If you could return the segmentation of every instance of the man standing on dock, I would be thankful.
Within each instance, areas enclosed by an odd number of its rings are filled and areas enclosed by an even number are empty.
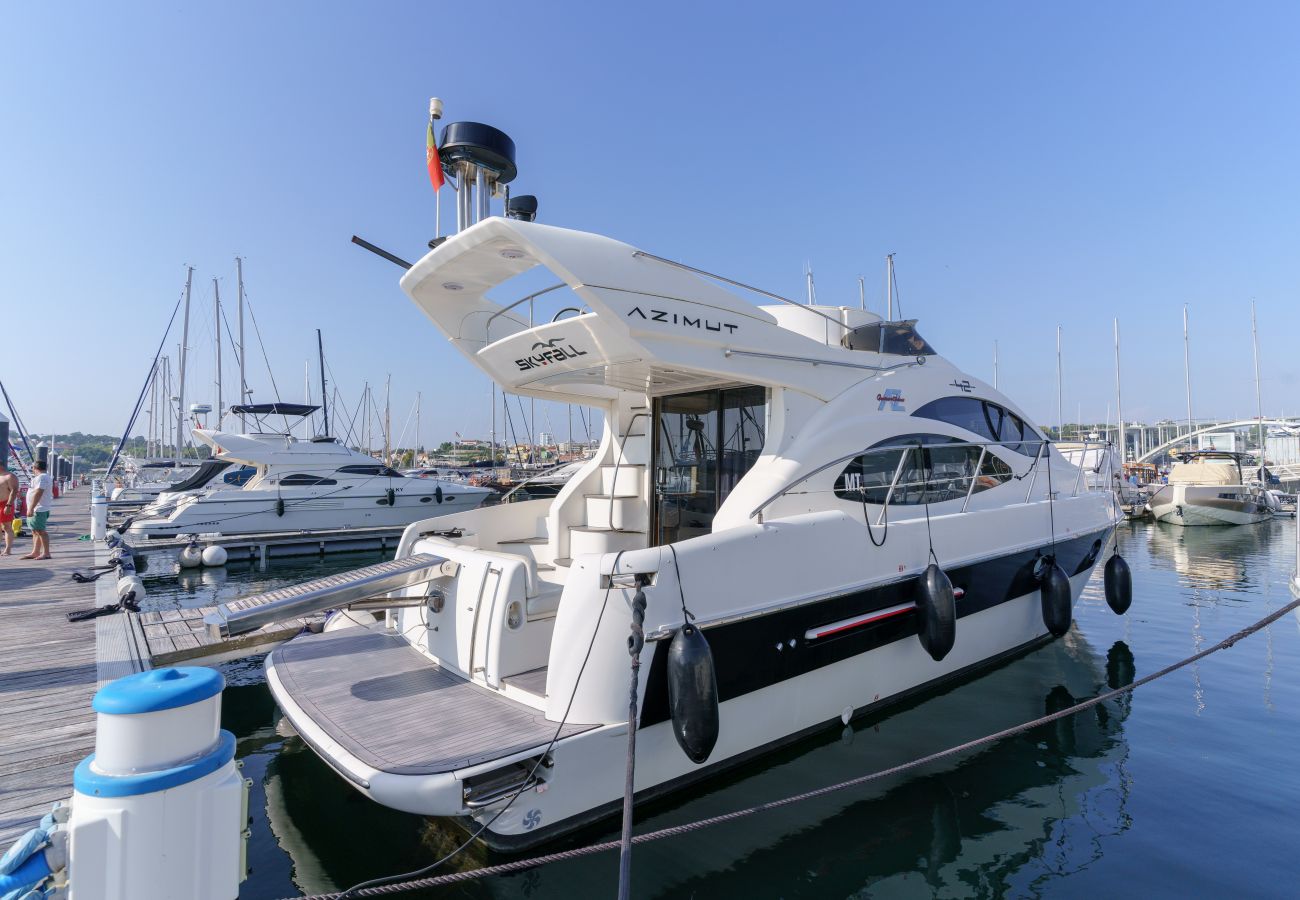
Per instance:
[[[0,459],[0,528],[3,532],[4,542],[4,549],[0,555],[7,556],[11,555],[14,536],[12,523],[19,513],[17,506],[19,500],[20,490],[17,477],[8,469],[7,460]]]
[[[47,464],[39,460],[33,464],[33,476],[27,495],[27,519],[33,533],[34,545],[32,553],[21,558],[25,559],[47,559],[51,558],[46,527],[49,515],[52,484],[52,478],[47,472]]]

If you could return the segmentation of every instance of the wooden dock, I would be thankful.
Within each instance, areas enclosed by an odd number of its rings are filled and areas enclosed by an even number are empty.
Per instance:
[[[319,630],[323,614],[297,618],[229,639],[214,639],[204,628],[203,617],[212,607],[135,613],[119,612],[76,623],[67,622],[66,613],[116,603],[115,578],[110,574],[89,585],[71,579],[73,571],[86,572],[109,559],[106,545],[78,539],[89,530],[90,488],[83,487],[56,502],[50,522],[52,561],[29,561],[18,558],[30,550],[31,537],[20,538],[11,557],[0,557],[0,739],[0,851],[48,811],[53,802],[71,797],[73,767],[94,750],[95,716],[91,704],[96,689],[107,681],[158,666],[181,664],[211,664],[261,653],[307,629]],[[363,540],[396,541],[396,535],[362,535]]]
[[[35,824],[54,802],[71,796],[74,766],[93,750],[95,722],[91,701],[97,685],[95,622],[68,623],[65,613],[94,606],[94,585],[74,583],[69,576],[75,570],[86,570],[96,562],[94,545],[76,539],[88,530],[90,489],[83,486],[55,502],[49,525],[53,560],[27,561],[18,558],[31,550],[31,538],[24,537],[15,542],[14,556],[0,557],[0,723],[0,849],[6,848],[13,838]]]

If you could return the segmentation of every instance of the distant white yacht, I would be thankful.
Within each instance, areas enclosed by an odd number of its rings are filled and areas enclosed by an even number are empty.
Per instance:
[[[1256,523],[1272,517],[1271,509],[1259,490],[1243,478],[1239,454],[1223,451],[1196,451],[1183,454],[1174,464],[1168,476],[1168,484],[1161,486],[1150,498],[1148,505],[1154,517],[1159,521],[1180,525],[1239,525]]]
[[[488,489],[436,478],[412,479],[329,436],[302,440],[289,433],[287,418],[310,415],[317,407],[279,403],[233,407],[231,412],[254,416],[258,430],[245,434],[194,428],[194,437],[212,448],[212,458],[190,479],[145,508],[130,524],[127,536],[148,540],[167,539],[182,534],[203,533],[248,534],[391,526],[398,527],[441,514],[475,509],[493,492]],[[286,416],[285,431],[266,430],[265,418],[270,415]],[[244,468],[230,470],[231,464],[241,464]]]
[[[147,501],[179,483],[190,479],[199,466],[198,460],[156,459],[138,459],[122,456],[123,473],[111,489],[110,499],[124,501]]]

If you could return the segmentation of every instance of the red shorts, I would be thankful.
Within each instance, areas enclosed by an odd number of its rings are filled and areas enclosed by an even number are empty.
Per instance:
[[[0,506],[0,524],[10,524],[15,518],[13,506],[6,505],[4,506]]]

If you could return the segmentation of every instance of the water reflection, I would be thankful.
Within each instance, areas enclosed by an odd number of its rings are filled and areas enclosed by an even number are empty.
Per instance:
[[[162,553],[147,554],[144,558],[150,560],[151,567],[146,577],[147,595],[142,607],[147,610],[160,610],[203,607],[263,591],[294,584],[323,575],[352,569],[393,558],[393,551],[361,551],[322,556],[271,558],[264,568],[249,560],[232,561],[221,567],[180,568],[174,554]]]
[[[1127,696],[1065,719],[901,776],[694,834],[639,847],[635,853],[636,896],[830,896],[908,892],[998,895],[1083,868],[1101,854],[1100,839],[1127,828],[1124,722],[1130,712]],[[1126,643],[1116,641],[1104,657],[1075,632],[968,682],[857,724],[846,737],[833,730],[727,774],[697,790],[641,807],[637,831],[651,830],[780,797],[878,770],[1063,708],[1132,679],[1136,664]],[[399,814],[369,802],[329,771],[298,738],[283,739],[264,718],[255,729],[274,752],[263,776],[267,822],[279,845],[293,861],[293,883],[306,892],[336,889],[367,877],[417,867],[464,838],[461,830],[448,823]],[[543,868],[517,877],[491,879],[458,888],[457,896],[571,897],[612,893],[614,872],[611,858]],[[479,847],[457,863],[460,869],[506,858]],[[568,846],[611,838],[609,824],[571,837]]]
[[[1251,525],[1216,527],[1182,527],[1156,523],[1136,533],[1147,538],[1150,555],[1156,564],[1172,565],[1184,586],[1210,590],[1257,591],[1260,586],[1259,578],[1252,574],[1249,563],[1275,544],[1284,525],[1275,519]]]

